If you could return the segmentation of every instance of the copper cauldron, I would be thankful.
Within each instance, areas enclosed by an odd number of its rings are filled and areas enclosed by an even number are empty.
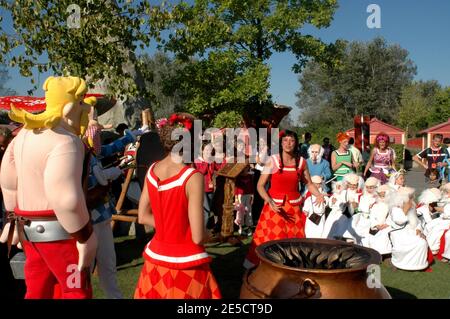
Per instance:
[[[390,295],[380,281],[380,270],[378,266],[381,262],[381,256],[377,251],[353,244],[335,240],[319,239],[304,239],[285,239],[267,242],[257,247],[256,251],[261,261],[258,266],[249,270],[245,273],[241,289],[240,298],[279,298],[283,299],[296,298],[377,298],[391,299]]]

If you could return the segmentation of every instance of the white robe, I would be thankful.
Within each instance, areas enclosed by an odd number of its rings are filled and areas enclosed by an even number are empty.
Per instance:
[[[306,238],[326,238],[326,235],[324,234],[325,216],[325,210],[328,203],[329,198],[325,196],[325,202],[322,204],[317,206],[315,203],[316,199],[316,196],[312,195],[305,199],[303,208],[303,212],[306,214],[305,233]],[[308,218],[314,213],[315,213],[322,217],[317,225]]]
[[[360,198],[358,207],[359,213],[352,216],[352,221],[351,225],[357,235],[358,235],[357,240],[357,244],[361,245],[365,247],[369,247],[369,241],[370,219],[370,215],[372,207],[375,203],[377,199],[375,195],[367,194],[363,194]]]
[[[447,259],[450,259],[450,230],[446,232],[445,237],[445,245],[444,250],[442,256],[443,257]]]
[[[330,207],[331,211],[328,215],[323,228],[323,234],[324,238],[333,239],[343,235],[345,231],[345,227],[339,227],[343,223],[338,221],[342,218],[348,219],[344,216],[342,214],[345,208],[344,193],[346,191],[341,191],[341,192],[333,194],[329,199],[328,203],[328,207]],[[333,205],[333,198],[336,201]]]
[[[434,215],[430,212],[429,207],[429,205],[423,204],[425,205],[419,205],[421,206],[416,209],[417,213],[417,215],[422,225],[422,228],[426,228],[424,227],[433,220],[432,215]]]
[[[450,214],[443,212],[441,216],[432,220],[425,225],[424,231],[424,235],[426,236],[428,244],[434,255],[439,251],[440,244],[440,240],[445,230],[450,229]]]
[[[344,190],[339,193],[336,193],[331,196],[328,204],[331,209],[331,211],[325,221],[323,233],[324,238],[333,239],[339,237],[343,237],[349,226],[351,222],[351,219],[347,218],[343,213],[346,208],[347,204],[347,192],[348,191]],[[333,199],[336,199],[335,203],[333,205]]]
[[[416,230],[421,230],[420,222],[414,209],[411,209],[406,216],[401,208],[393,207],[391,213],[392,220],[395,225],[396,230],[391,231],[392,251],[392,257],[391,261],[394,266],[400,269],[407,270],[422,270],[428,268],[428,263],[427,259],[428,253],[428,246],[427,241],[416,234]]]
[[[389,239],[389,233],[392,229],[391,224],[393,223],[390,219],[389,212],[389,208],[388,204],[382,201],[378,201],[372,208],[370,212],[370,228],[375,229],[376,226],[387,224],[389,226],[379,231],[374,235],[369,234],[369,247],[378,251],[381,255],[386,254],[390,254],[392,251],[392,247],[391,243]]]
[[[355,210],[353,207],[352,202],[356,202],[359,207],[360,196],[361,198],[361,193],[356,191],[351,190],[347,190],[347,194],[346,196],[349,209],[352,216],[351,218],[344,221],[346,228],[343,237],[351,239],[356,244],[362,245],[363,237],[359,235],[356,229],[356,225],[359,224],[359,220],[362,216],[358,214],[355,214]]]
[[[388,184],[391,189],[392,193],[393,191],[394,193],[399,191],[399,189],[403,186],[398,185]]]

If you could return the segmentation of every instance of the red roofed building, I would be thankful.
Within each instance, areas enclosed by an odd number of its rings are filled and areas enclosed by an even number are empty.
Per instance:
[[[406,140],[405,135],[405,131],[392,125],[386,123],[374,117],[370,120],[369,124],[370,128],[370,144],[374,144],[375,137],[381,132],[386,133],[390,138],[390,144],[401,144],[405,145]],[[355,129],[353,128],[345,132],[349,135],[354,138],[355,133]]]
[[[424,143],[424,145],[426,141],[426,147],[430,147],[433,135],[438,134],[442,134],[445,139],[446,137],[450,138],[450,117],[446,122],[439,124],[425,130],[419,132],[419,134],[423,134]]]

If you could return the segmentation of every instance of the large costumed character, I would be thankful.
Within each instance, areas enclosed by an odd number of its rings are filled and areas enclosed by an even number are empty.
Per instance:
[[[49,77],[44,84],[45,98],[47,106],[45,112],[35,115],[11,106],[10,118],[17,122],[24,123],[24,127],[8,146],[2,161],[0,179],[6,210],[10,212],[8,224],[4,227],[0,240],[16,245],[20,238],[26,257],[25,270],[26,298],[51,298],[55,296],[55,286],[59,289],[61,298],[92,298],[92,290],[89,279],[89,268],[95,256],[97,243],[86,205],[82,184],[84,149],[83,144],[79,136],[87,125],[90,106],[82,101],[87,89],[85,81],[76,77]]]

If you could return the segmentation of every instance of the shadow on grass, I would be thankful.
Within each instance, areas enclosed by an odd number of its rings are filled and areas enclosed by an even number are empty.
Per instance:
[[[152,236],[147,236],[143,238],[137,238],[131,237],[122,241],[115,243],[115,247],[117,262],[117,267],[122,266],[131,263],[135,260],[141,258],[145,246],[148,242]],[[129,267],[134,267],[134,264]]]
[[[416,296],[404,291],[394,288],[387,286],[384,287],[386,288],[393,299],[418,299]]]
[[[241,285],[242,285],[242,280],[245,270],[243,266],[243,262],[249,246],[248,244],[237,248],[231,252],[222,255],[222,254],[211,252],[208,253],[214,257],[211,266],[212,271],[217,281],[224,299],[235,299],[239,298]],[[224,247],[225,249],[230,247]]]

